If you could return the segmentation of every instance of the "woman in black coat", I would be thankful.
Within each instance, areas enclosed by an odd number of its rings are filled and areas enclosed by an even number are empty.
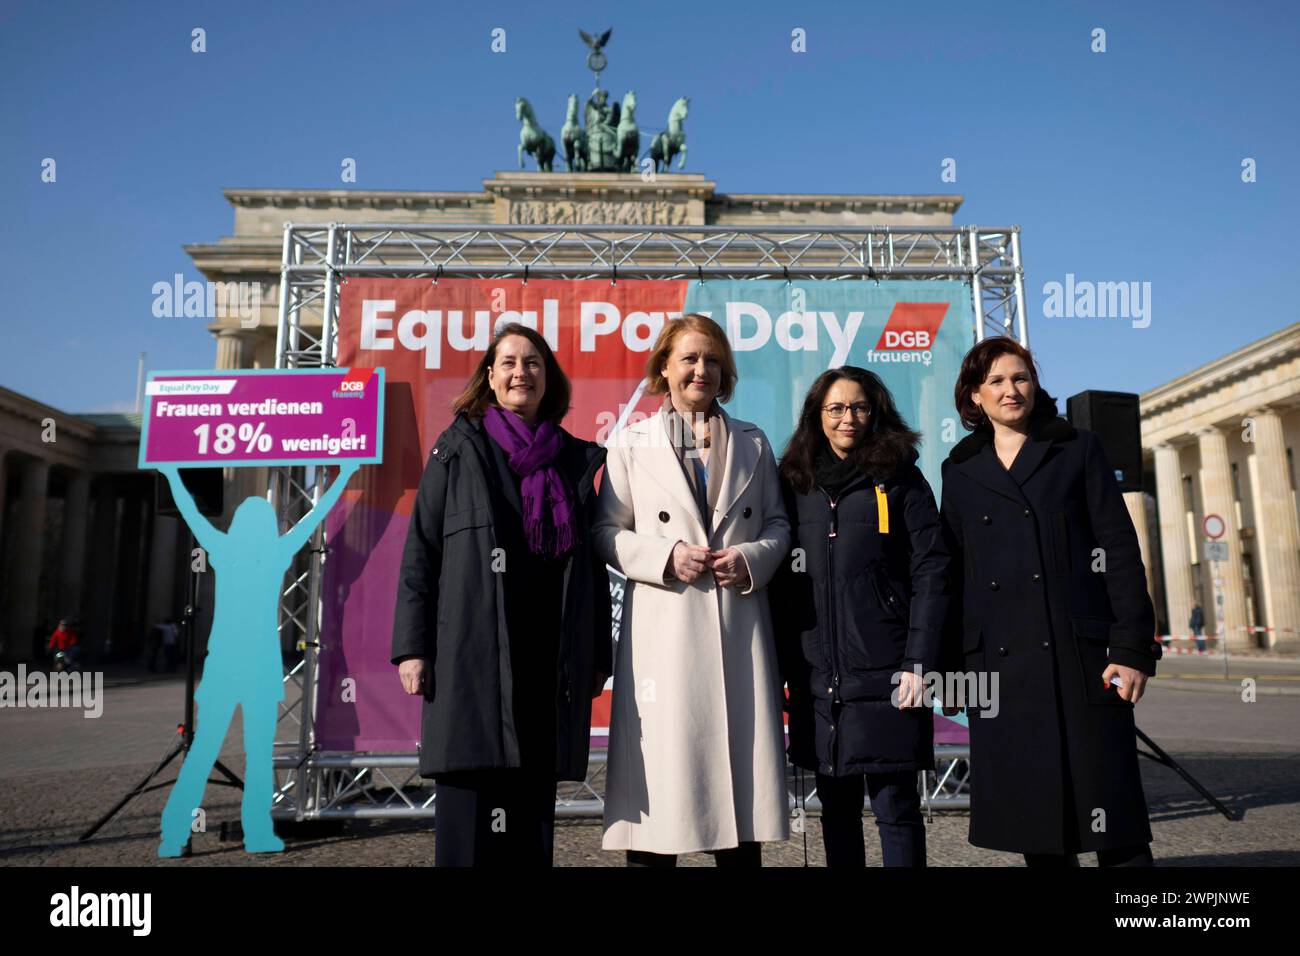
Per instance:
[[[865,866],[862,818],[865,791],[869,794],[886,866],[925,866],[925,841],[916,771],[933,768],[933,718],[921,695],[923,675],[938,668],[946,604],[948,558],[933,494],[915,464],[920,436],[906,427],[880,377],[861,368],[846,366],[824,372],[810,387],[798,425],[781,460],[780,471],[796,552],[771,589],[779,652],[789,691],[790,758],[795,765],[815,771],[828,866]]]
[[[419,487],[400,571],[391,655],[406,693],[424,695],[420,773],[437,780],[435,861],[438,866],[552,864],[556,780],[583,780],[587,769],[592,697],[599,695],[612,666],[608,576],[591,545],[595,474],[604,461],[604,449],[569,435],[558,424],[569,408],[570,386],[544,338],[531,328],[513,323],[500,329],[455,405],[456,420],[437,440]]]
[[[1056,402],[1040,387],[1032,356],[1012,338],[998,337],[982,341],[965,357],[955,389],[956,408],[972,434],[956,445],[943,467],[942,515],[954,555],[953,581],[961,586],[951,619],[967,673],[982,673],[994,699],[968,708],[971,745],[971,844],[1024,854],[1029,865],[1077,865],[1076,853],[1097,850],[1099,865],[1150,865],[1151,831],[1138,767],[1133,710],[1161,653],[1136,535],[1113,473],[1097,438],[1057,417]]]

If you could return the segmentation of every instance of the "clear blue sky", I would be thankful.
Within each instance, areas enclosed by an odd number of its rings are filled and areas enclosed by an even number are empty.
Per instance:
[[[226,187],[338,187],[341,158],[358,159],[358,188],[477,190],[492,171],[515,168],[514,97],[529,96],[556,135],[567,94],[591,88],[577,29],[614,29],[605,86],[637,90],[644,124],[659,127],[673,98],[690,95],[688,171],[705,172],[723,192],[961,192],[960,224],[1022,224],[1031,334],[1049,388],[1062,397],[1087,387],[1142,391],[1297,320],[1295,275],[1300,15],[1292,2],[901,3],[789,2],[588,4],[336,2],[85,2],[0,0],[0,258],[5,386],[70,411],[130,409],[139,350],[156,369],[211,366],[215,346],[201,319],[155,319],[151,286],[179,272],[200,279],[180,247],[231,233],[234,213],[220,193]],[[1151,282],[1151,325],[1137,330],[1128,319],[1043,318],[1044,282],[1079,280]],[[791,30],[806,29],[808,53],[791,53]],[[191,29],[207,30],[207,53],[191,53]],[[943,158],[957,159],[957,183],[940,182]],[[507,53],[490,52],[491,30],[506,29]],[[57,183],[40,182],[44,157],[57,160]],[[1258,182],[1240,181],[1244,157],[1256,159]],[[1106,29],[1106,53],[1089,51],[1094,27]]]

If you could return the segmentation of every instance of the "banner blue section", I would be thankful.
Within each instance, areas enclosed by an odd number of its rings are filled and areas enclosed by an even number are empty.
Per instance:
[[[924,434],[919,465],[938,496],[940,465],[954,443],[966,434],[957,420],[952,394],[962,357],[973,343],[973,316],[970,283],[950,280],[904,281],[840,280],[826,281],[742,280],[712,280],[690,283],[684,311],[707,313],[724,327],[735,350],[740,382],[728,409],[738,417],[756,422],[765,432],[779,457],[792,431],[808,388],[820,373],[835,366],[856,365],[878,374],[892,393],[906,422]]]

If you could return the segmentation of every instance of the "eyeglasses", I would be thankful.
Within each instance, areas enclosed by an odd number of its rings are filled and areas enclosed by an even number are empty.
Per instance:
[[[869,417],[871,407],[865,402],[859,402],[848,405],[841,403],[833,403],[823,406],[823,409],[831,420],[839,420],[843,418],[846,412],[851,409],[855,418],[865,419]]]

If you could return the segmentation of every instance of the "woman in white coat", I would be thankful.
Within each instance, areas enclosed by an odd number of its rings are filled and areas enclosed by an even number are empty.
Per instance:
[[[780,684],[766,586],[787,553],[789,534],[773,453],[761,429],[727,415],[717,402],[730,399],[737,377],[731,348],[721,328],[708,317],[692,314],[666,323],[647,362],[646,393],[667,396],[660,412],[611,436],[593,531],[598,552],[627,579],[615,668],[605,805],[603,849],[628,851],[628,865],[674,865],[678,853],[710,851],[719,865],[760,866],[760,843],[789,838]]]

